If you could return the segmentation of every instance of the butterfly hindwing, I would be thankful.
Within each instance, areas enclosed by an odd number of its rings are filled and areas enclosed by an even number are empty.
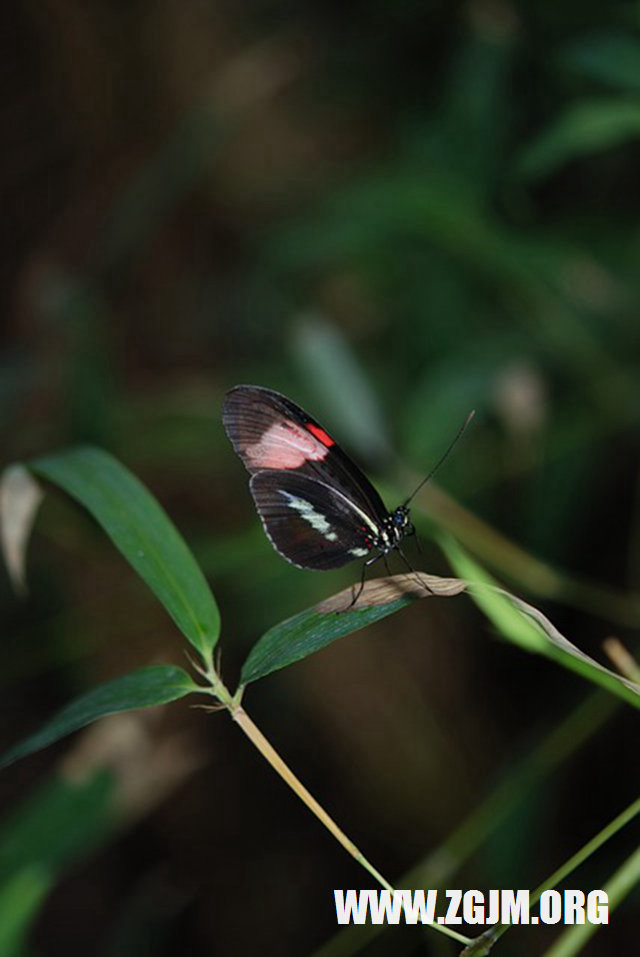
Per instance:
[[[277,470],[264,470],[253,474],[250,483],[250,489],[267,535],[278,552],[293,564],[307,569],[325,570],[338,567],[358,558],[365,558],[369,555],[376,530],[366,513],[361,512],[336,488],[302,474]]]

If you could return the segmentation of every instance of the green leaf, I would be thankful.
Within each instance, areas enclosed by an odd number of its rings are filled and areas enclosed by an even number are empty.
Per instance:
[[[307,383],[323,400],[327,413],[326,417],[334,429],[339,428],[341,437],[352,449],[365,457],[367,461],[383,461],[391,456],[391,441],[373,388],[366,376],[358,356],[341,328],[319,313],[306,313],[299,316],[293,326],[292,350]]]
[[[542,654],[612,692],[640,709],[640,686],[633,682],[609,670],[587,655],[561,634],[543,613],[536,608],[497,586],[485,570],[480,566],[452,538],[442,537],[440,543],[453,567],[466,579],[469,594],[501,633],[509,640],[532,652]]]
[[[0,759],[0,768],[5,767],[17,760],[43,748],[76,730],[85,726],[102,717],[119,712],[154,706],[176,700],[198,689],[186,672],[174,666],[159,665],[149,667],[133,672],[99,686],[76,699],[60,711],[39,730],[6,752]]]
[[[28,466],[35,474],[56,484],[87,508],[121,552],[160,600],[182,632],[208,662],[220,633],[220,616],[215,600],[199,566],[179,533],[159,504],[137,478],[107,452],[93,447],[82,447],[29,462]]]
[[[24,952],[25,937],[37,915],[43,901],[51,886],[51,881],[48,874],[37,867],[21,867],[0,889],[0,953],[5,957],[20,957]]]
[[[3,887],[22,868],[33,868],[54,878],[61,870],[77,860],[86,858],[113,827],[115,818],[114,777],[109,771],[101,770],[81,779],[68,779],[56,776],[46,781],[36,792],[14,808],[12,812],[2,823],[0,831],[0,883]]]
[[[627,33],[615,33],[605,34],[599,33],[592,36],[582,38],[572,43],[562,52],[561,61],[577,72],[589,77],[625,91],[640,92],[640,43],[636,37]]]
[[[22,955],[25,938],[40,910],[43,900],[55,883],[61,871],[73,861],[86,858],[114,825],[114,780],[112,774],[102,771],[82,780],[68,780],[55,776],[25,802],[19,803],[2,823],[0,831],[0,955]]]
[[[627,98],[617,98],[585,101],[574,104],[567,109],[524,149],[517,164],[518,172],[526,179],[535,179],[549,174],[566,163],[579,157],[614,147],[640,136],[640,100]]]
[[[269,629],[258,641],[247,658],[241,672],[241,683],[245,685],[317,652],[339,638],[343,637],[398,611],[417,599],[436,595],[451,596],[459,593],[465,588],[464,583],[456,579],[446,579],[420,573],[414,573],[376,579],[366,583],[353,608],[349,607],[354,591],[354,586],[313,607],[302,612]]]

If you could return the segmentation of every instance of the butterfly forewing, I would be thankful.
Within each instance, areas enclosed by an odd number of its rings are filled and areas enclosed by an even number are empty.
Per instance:
[[[365,558],[369,555],[375,531],[365,513],[360,513],[350,501],[335,488],[304,475],[271,470],[254,473],[250,483],[250,488],[267,535],[278,552],[293,564],[309,569],[324,570],[341,566],[358,558]]]
[[[226,395],[223,411],[223,423],[235,450],[251,474],[267,469],[280,470],[305,475],[336,488],[380,525],[388,512],[373,485],[316,420],[289,399],[272,390],[255,386],[236,386]]]
[[[396,545],[388,530],[391,518],[374,487],[319,423],[289,399],[271,390],[254,386],[237,386],[226,395],[223,411],[223,423],[235,450],[251,475],[250,489],[267,534],[277,550],[292,563],[304,568],[327,569],[340,566],[358,558],[366,558],[371,551],[385,552]]]

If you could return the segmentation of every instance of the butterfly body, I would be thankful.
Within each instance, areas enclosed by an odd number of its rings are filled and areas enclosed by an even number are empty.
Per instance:
[[[365,559],[365,567],[397,548],[405,536],[413,533],[407,505],[400,505],[390,514],[372,484],[323,427],[295,403],[276,392],[262,387],[244,385],[233,388],[226,396],[223,411],[223,425],[235,449],[250,474],[250,490],[267,535],[277,551],[292,564],[302,568],[325,570],[339,567],[357,559]]]

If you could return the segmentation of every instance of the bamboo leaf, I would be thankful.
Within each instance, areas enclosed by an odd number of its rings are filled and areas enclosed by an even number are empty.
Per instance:
[[[584,76],[626,92],[640,93],[640,43],[636,37],[629,32],[604,33],[600,31],[590,36],[582,37],[568,45],[561,53],[560,62]]]
[[[354,606],[349,608],[356,586],[352,586],[329,599],[286,620],[268,630],[255,645],[246,660],[241,673],[241,684],[247,684],[317,652],[339,638],[343,637],[398,611],[417,599],[433,596],[452,596],[464,590],[465,584],[457,579],[447,579],[420,573],[414,573],[376,579],[366,583]]]
[[[545,655],[622,698],[640,709],[640,685],[611,671],[584,653],[561,633],[540,610],[497,586],[485,570],[479,566],[452,538],[442,538],[441,544],[451,564],[467,581],[467,591],[504,637],[529,651]]]
[[[154,706],[176,700],[198,689],[186,672],[174,666],[161,665],[148,667],[125,675],[99,686],[74,700],[55,715],[38,731],[13,747],[0,758],[0,768],[5,767],[17,760],[35,752],[102,717],[119,712]]]
[[[179,628],[195,648],[208,660],[219,636],[221,620],[215,600],[201,570],[180,534],[156,500],[131,472],[105,451],[90,447],[81,447],[26,463],[31,471],[57,485],[88,509],[117,547],[163,604]]]
[[[114,825],[114,777],[110,772],[102,769],[87,776],[72,778],[54,775],[29,796],[15,806],[0,827],[0,885],[4,887],[19,870],[34,868],[53,878],[72,863],[87,857]]]
[[[51,886],[51,880],[49,874],[34,866],[25,866],[11,876],[0,889],[0,953],[5,957],[21,957],[25,952],[24,945],[26,936]]]
[[[524,149],[518,163],[518,169],[523,178],[533,180],[550,174],[566,163],[583,156],[609,149],[638,138],[640,134],[640,103],[637,99],[621,98],[582,101],[574,104],[561,114]]]

